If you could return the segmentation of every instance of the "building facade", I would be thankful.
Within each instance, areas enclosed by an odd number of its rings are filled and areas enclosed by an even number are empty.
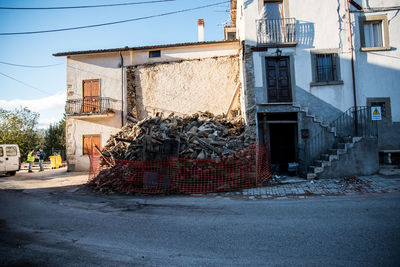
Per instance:
[[[67,151],[68,165],[71,170],[88,170],[89,163],[87,147],[104,145],[111,134],[119,130],[126,122],[128,117],[140,120],[159,112],[181,115],[206,110],[216,114],[228,113],[234,103],[235,116],[239,111],[250,132],[257,136],[258,141],[266,143],[270,146],[272,164],[278,174],[296,170],[299,174],[309,178],[371,174],[378,170],[380,153],[390,162],[390,153],[400,153],[400,91],[398,87],[400,80],[400,53],[398,49],[400,42],[400,0],[342,0],[330,1],[308,0],[231,0],[231,24],[225,27],[225,41],[203,42],[204,21],[199,20],[199,42],[194,43],[58,53],[54,56],[67,56]]]
[[[190,115],[199,111],[208,111],[217,115],[226,114],[229,110],[237,115],[240,110],[239,97],[233,97],[240,84],[238,52],[240,48],[238,41],[218,41],[139,47],[129,47],[113,49],[68,52],[58,53],[54,56],[67,56],[67,68],[66,139],[68,169],[79,171],[89,169],[89,155],[95,143],[100,148],[104,146],[111,135],[119,131],[129,118],[135,120],[140,120],[160,112],[166,115],[173,113],[177,115]]]
[[[300,173],[310,178],[334,175],[370,174],[377,171],[379,151],[395,151],[400,149],[400,106],[400,93],[398,86],[400,79],[400,53],[396,47],[400,44],[400,20],[399,11],[400,1],[393,0],[381,1],[376,0],[356,1],[341,0],[335,1],[306,0],[302,1],[286,0],[238,0],[232,5],[235,9],[236,34],[242,45],[241,67],[244,99],[244,110],[246,121],[251,129],[257,134],[259,140],[270,144],[272,162],[279,172],[285,171],[289,167],[288,162],[298,164]],[[375,108],[382,116],[381,120],[373,121],[371,116]]]

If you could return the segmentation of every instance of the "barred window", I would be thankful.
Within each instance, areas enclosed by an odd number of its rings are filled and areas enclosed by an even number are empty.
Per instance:
[[[312,62],[313,84],[325,83],[336,82],[341,82],[340,78],[340,74],[339,61],[338,53],[329,52],[327,53],[312,51],[311,54],[312,58]]]
[[[367,98],[367,106],[372,107],[377,106],[381,107],[381,110],[382,120],[389,121],[393,120],[392,119],[391,112],[391,98],[389,97],[375,97],[371,98]]]
[[[373,106],[377,106],[381,107],[381,113],[382,117],[386,117],[386,103],[384,102],[371,102],[370,106],[373,107]]]
[[[316,82],[333,81],[337,80],[336,79],[335,75],[336,67],[334,58],[334,54],[317,54],[316,57],[316,66],[317,78]]]

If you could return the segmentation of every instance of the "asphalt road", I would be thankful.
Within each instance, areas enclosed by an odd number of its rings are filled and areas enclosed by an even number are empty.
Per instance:
[[[0,265],[19,266],[136,266],[187,266],[191,265],[212,266],[252,265],[271,266],[400,266],[400,194],[396,193],[330,197],[314,197],[303,199],[282,199],[255,201],[234,200],[221,198],[172,196],[166,197],[153,197],[94,193],[86,189],[76,191],[75,187],[66,187],[61,189],[13,190],[0,190]]]

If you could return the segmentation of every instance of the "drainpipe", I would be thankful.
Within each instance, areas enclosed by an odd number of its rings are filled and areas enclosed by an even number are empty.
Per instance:
[[[121,64],[120,62],[121,68],[121,102],[121,127],[123,127],[124,123],[124,61],[122,56],[122,52],[120,50],[119,55],[120,53]]]
[[[352,36],[352,30],[350,13],[350,9],[349,4],[350,0],[346,0],[347,10],[348,19],[349,33],[350,50],[351,54],[351,60],[352,78],[353,94],[354,106],[354,110],[355,120],[354,121],[355,135],[358,136],[358,122],[357,105],[356,88],[355,79],[354,60],[354,50]]]

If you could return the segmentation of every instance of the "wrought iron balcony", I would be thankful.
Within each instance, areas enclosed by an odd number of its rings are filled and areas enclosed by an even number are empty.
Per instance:
[[[77,116],[82,115],[107,114],[114,111],[113,104],[116,100],[106,97],[93,97],[89,96],[82,99],[73,99],[67,100],[66,105],[66,115],[73,115]]]
[[[284,18],[282,19],[263,19],[257,20],[257,41],[258,45],[279,44],[292,44],[296,43],[296,18]]]

